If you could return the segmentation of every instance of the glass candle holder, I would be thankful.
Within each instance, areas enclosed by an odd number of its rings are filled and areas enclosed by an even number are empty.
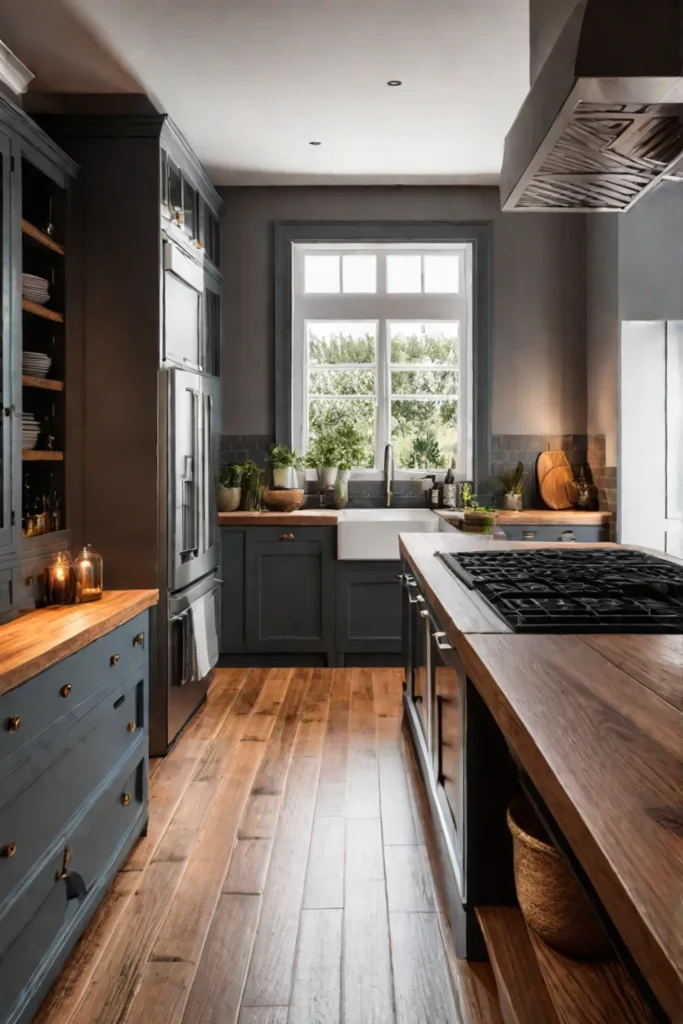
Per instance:
[[[77,595],[77,584],[76,569],[68,551],[63,551],[55,554],[44,570],[45,594],[45,605],[62,605],[75,603]]]
[[[75,560],[75,566],[78,589],[78,598],[81,603],[101,599],[103,591],[103,559],[90,545],[86,545],[79,553]]]

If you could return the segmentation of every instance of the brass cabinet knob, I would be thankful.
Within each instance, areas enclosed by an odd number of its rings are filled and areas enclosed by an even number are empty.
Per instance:
[[[121,802],[124,807],[128,806],[131,802],[131,795],[128,793],[124,793],[121,797]]]
[[[129,721],[126,728],[129,733],[133,733],[135,731],[136,727],[136,722],[134,721]]]
[[[523,539],[529,541],[527,540],[532,540],[536,537],[536,532],[534,531],[523,531]]]
[[[110,657],[110,667],[113,667],[117,665],[120,659],[120,658],[119,654],[115,654]]]
[[[17,731],[20,727],[21,723],[21,719],[19,715],[15,715],[9,717],[6,721],[6,730],[9,732],[13,732]]]
[[[69,682],[61,687],[60,692],[60,696],[63,698],[67,698],[71,694],[72,690],[72,686]]]
[[[280,540],[284,540],[289,541],[294,540],[294,534],[290,533],[287,533],[280,535]]]
[[[133,646],[138,646],[142,647],[144,644],[144,640],[145,634],[142,632],[136,635],[133,640]]]
[[[10,858],[14,857],[16,853],[17,849],[16,843],[10,843],[3,847],[1,852],[3,857]]]
[[[32,586],[34,581],[34,579],[32,575],[30,575],[25,578],[25,585],[28,586]]]

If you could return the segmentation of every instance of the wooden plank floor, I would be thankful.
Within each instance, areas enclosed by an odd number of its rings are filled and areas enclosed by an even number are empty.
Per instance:
[[[472,968],[455,959],[437,888],[433,884],[424,805],[412,753],[402,725],[402,673],[394,669],[218,669],[208,699],[169,756],[150,764],[150,832],[136,846],[35,1019],[38,1024],[373,1024],[463,1024],[499,1021],[487,964]]]

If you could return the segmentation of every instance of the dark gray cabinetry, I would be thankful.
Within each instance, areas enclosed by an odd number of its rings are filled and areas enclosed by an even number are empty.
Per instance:
[[[334,563],[335,529],[327,527],[297,527],[222,528],[222,574],[221,613],[222,629],[221,654],[260,653],[321,653],[327,656],[328,663],[334,664]]]
[[[336,598],[336,650],[345,653],[395,653],[401,641],[401,595],[400,562],[352,562],[338,561],[335,568]]]
[[[333,582],[334,530],[330,528],[264,528],[258,527],[247,533],[245,610],[246,614],[246,640],[249,651],[266,652],[329,652],[333,662],[334,642],[334,597]]]
[[[250,526],[221,528],[221,655],[287,655],[310,656],[311,663],[343,664],[345,659],[383,657],[395,660],[401,650],[402,621],[400,562],[337,561],[336,556],[336,527],[289,527]]]
[[[102,899],[114,875],[146,825],[148,809],[148,716],[149,612],[144,612],[0,698],[0,1024],[29,1024],[77,940]]]

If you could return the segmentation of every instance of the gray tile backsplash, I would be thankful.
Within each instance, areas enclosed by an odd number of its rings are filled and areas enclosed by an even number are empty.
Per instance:
[[[513,469],[520,460],[525,468],[523,499],[526,508],[544,507],[536,486],[535,464],[540,453],[547,450],[563,450],[573,468],[587,467],[599,489],[600,508],[616,512],[616,468],[605,466],[605,437],[598,435],[575,434],[549,435],[494,434],[492,438],[489,482],[490,493],[477,496],[482,503],[499,503],[502,496],[501,475]],[[265,469],[271,447],[275,440],[274,435],[221,435],[220,463],[241,462],[249,459]],[[385,503],[385,485],[383,481],[352,480],[349,485],[349,504],[359,507],[376,507]],[[399,507],[421,507],[426,503],[420,480],[394,481],[392,489],[392,504]],[[317,504],[318,490],[314,481],[306,483],[307,504]]]

